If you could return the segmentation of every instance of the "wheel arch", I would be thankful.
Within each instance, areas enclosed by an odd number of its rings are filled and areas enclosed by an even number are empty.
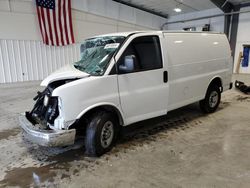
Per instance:
[[[212,85],[216,85],[219,86],[221,92],[223,92],[223,85],[222,78],[219,76],[215,76],[209,81],[208,88]]]
[[[119,122],[119,124],[121,127],[124,123],[124,119],[120,109],[113,104],[111,103],[100,103],[89,107],[84,110],[77,116],[77,120],[80,121],[83,119],[87,119],[89,117],[94,113],[98,111],[104,111],[111,112],[116,115],[117,118]]]

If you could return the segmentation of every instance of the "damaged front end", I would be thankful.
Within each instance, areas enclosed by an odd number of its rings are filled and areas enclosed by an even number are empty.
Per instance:
[[[34,98],[34,99],[36,102],[33,109],[29,112],[26,112],[26,117],[34,124],[39,124],[43,126],[44,128],[48,128],[52,125],[54,125],[54,120],[58,117],[59,113],[58,104],[58,98],[56,97],[52,97],[51,95],[53,90],[54,89],[49,86],[42,92],[38,92],[37,96],[35,97]]]
[[[19,121],[23,130],[28,134],[25,134],[28,139],[37,144],[45,146],[64,146],[74,144],[75,136],[76,132],[75,129],[66,130],[61,126],[55,126],[55,122],[60,122],[60,117],[59,104],[60,102],[58,97],[52,96],[53,90],[58,87],[76,79],[72,79],[70,80],[62,80],[51,83],[46,87],[44,91],[38,92],[36,98],[34,96],[35,104],[32,110],[19,117]]]

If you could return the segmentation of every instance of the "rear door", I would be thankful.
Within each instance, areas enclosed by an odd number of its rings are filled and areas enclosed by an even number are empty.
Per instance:
[[[163,63],[164,59],[161,49],[162,45],[160,41],[162,36],[160,35],[152,35],[148,36],[134,36],[125,43],[126,48],[123,49],[123,53],[121,54],[117,63],[118,66],[124,63],[125,56],[134,56],[136,60],[135,63],[135,71],[128,73],[118,73],[118,85],[119,89],[120,101],[123,112],[126,119],[126,124],[130,124],[138,121],[162,115],[167,114],[168,94],[168,77],[166,68]]]

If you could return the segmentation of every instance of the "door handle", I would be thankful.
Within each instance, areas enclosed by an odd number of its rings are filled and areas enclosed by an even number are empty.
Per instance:
[[[163,79],[164,83],[167,83],[168,81],[168,71],[164,71],[163,74]]]

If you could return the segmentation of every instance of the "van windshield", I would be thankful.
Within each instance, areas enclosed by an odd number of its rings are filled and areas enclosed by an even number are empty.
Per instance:
[[[114,53],[116,52],[121,43],[125,40],[125,36],[104,36],[106,37],[101,37],[93,38],[86,40],[83,44],[82,43],[80,48],[81,54],[80,52],[81,57],[80,61],[74,63],[75,68],[82,71],[94,76],[100,76],[104,74]]]

